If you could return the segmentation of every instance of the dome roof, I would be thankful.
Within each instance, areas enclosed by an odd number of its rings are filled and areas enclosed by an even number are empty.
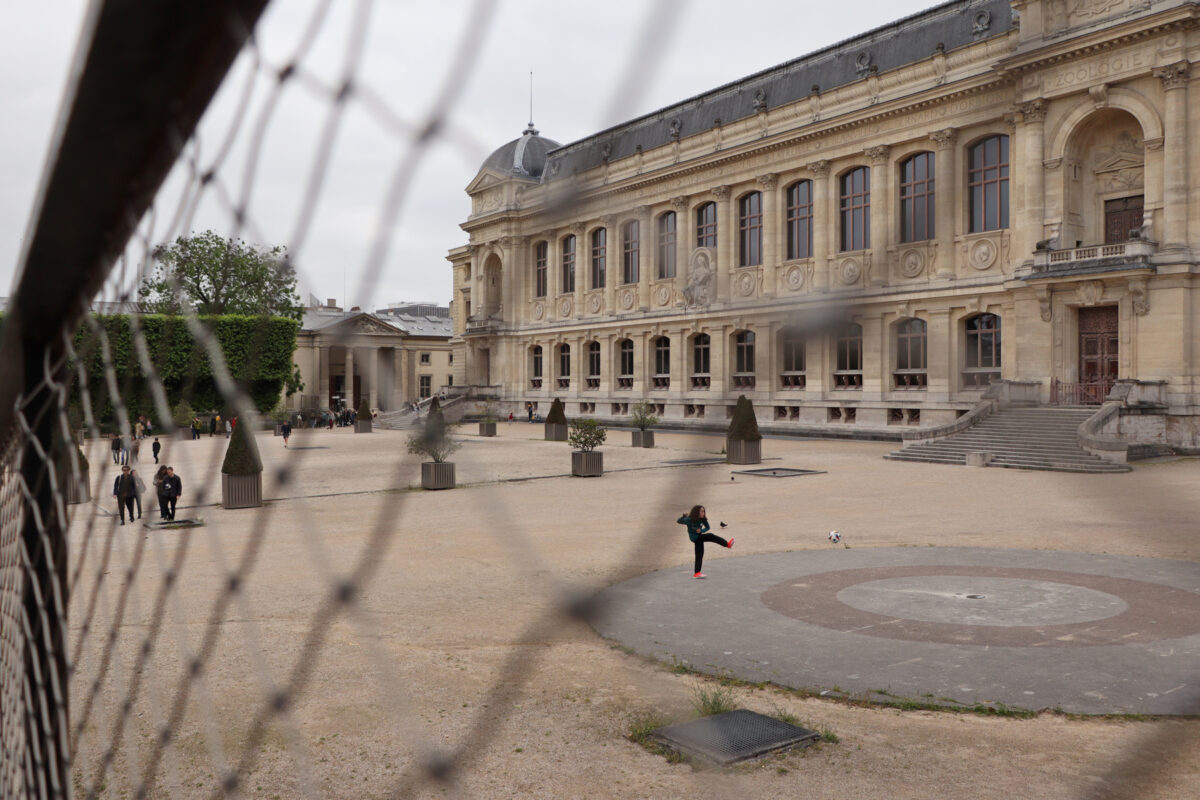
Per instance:
[[[547,153],[561,146],[559,143],[539,135],[531,122],[520,137],[504,145],[492,153],[484,162],[481,169],[489,169],[525,178],[540,179],[546,164]]]

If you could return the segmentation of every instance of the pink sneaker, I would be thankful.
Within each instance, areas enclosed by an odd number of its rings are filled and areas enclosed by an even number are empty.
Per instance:
[[[700,572],[696,572],[693,577],[696,579],[702,579],[707,577],[704,573]]]
[[[734,544],[734,539],[730,538],[727,545],[727,548],[732,549],[732,548]]]

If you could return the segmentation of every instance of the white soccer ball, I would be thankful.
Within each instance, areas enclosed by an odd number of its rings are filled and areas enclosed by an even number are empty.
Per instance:
[[[827,537],[830,542],[835,544],[841,542],[841,534],[837,530],[829,531],[828,537]]]

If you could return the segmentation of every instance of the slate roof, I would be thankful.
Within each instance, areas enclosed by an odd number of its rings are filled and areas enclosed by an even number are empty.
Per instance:
[[[605,153],[613,160],[633,155],[638,145],[647,150],[668,144],[675,129],[680,139],[711,130],[719,118],[725,125],[757,114],[760,109],[767,110],[809,97],[815,84],[823,92],[865,79],[874,67],[881,73],[932,57],[940,42],[946,52],[985,39],[1005,35],[1016,26],[1009,0],[953,0],[801,57],[550,151],[542,181],[601,166]],[[795,22],[801,23],[801,7],[798,3]]]
[[[362,316],[369,317],[389,326],[400,329],[404,335],[416,337],[441,337],[450,338],[452,334],[452,320],[448,317],[436,317],[405,314],[379,314],[361,311],[334,311],[310,308],[305,310],[300,331],[314,332],[330,328],[348,320]]]

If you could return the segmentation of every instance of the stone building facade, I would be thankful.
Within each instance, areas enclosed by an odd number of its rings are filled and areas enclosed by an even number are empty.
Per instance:
[[[620,420],[637,400],[650,399],[667,420],[722,424],[739,393],[751,398],[763,423],[800,428],[839,426],[863,431],[950,422],[977,403],[991,383],[1018,383],[1043,403],[1100,403],[1116,382],[1140,381],[1137,393],[1162,409],[1161,435],[1175,444],[1196,446],[1200,337],[1196,252],[1200,239],[1200,155],[1200,102],[1189,65],[1200,46],[1200,6],[1178,0],[964,0],[946,4],[565,146],[528,130],[490,156],[470,184],[469,243],[451,251],[456,382],[491,386],[512,402],[564,400],[570,412]]]

